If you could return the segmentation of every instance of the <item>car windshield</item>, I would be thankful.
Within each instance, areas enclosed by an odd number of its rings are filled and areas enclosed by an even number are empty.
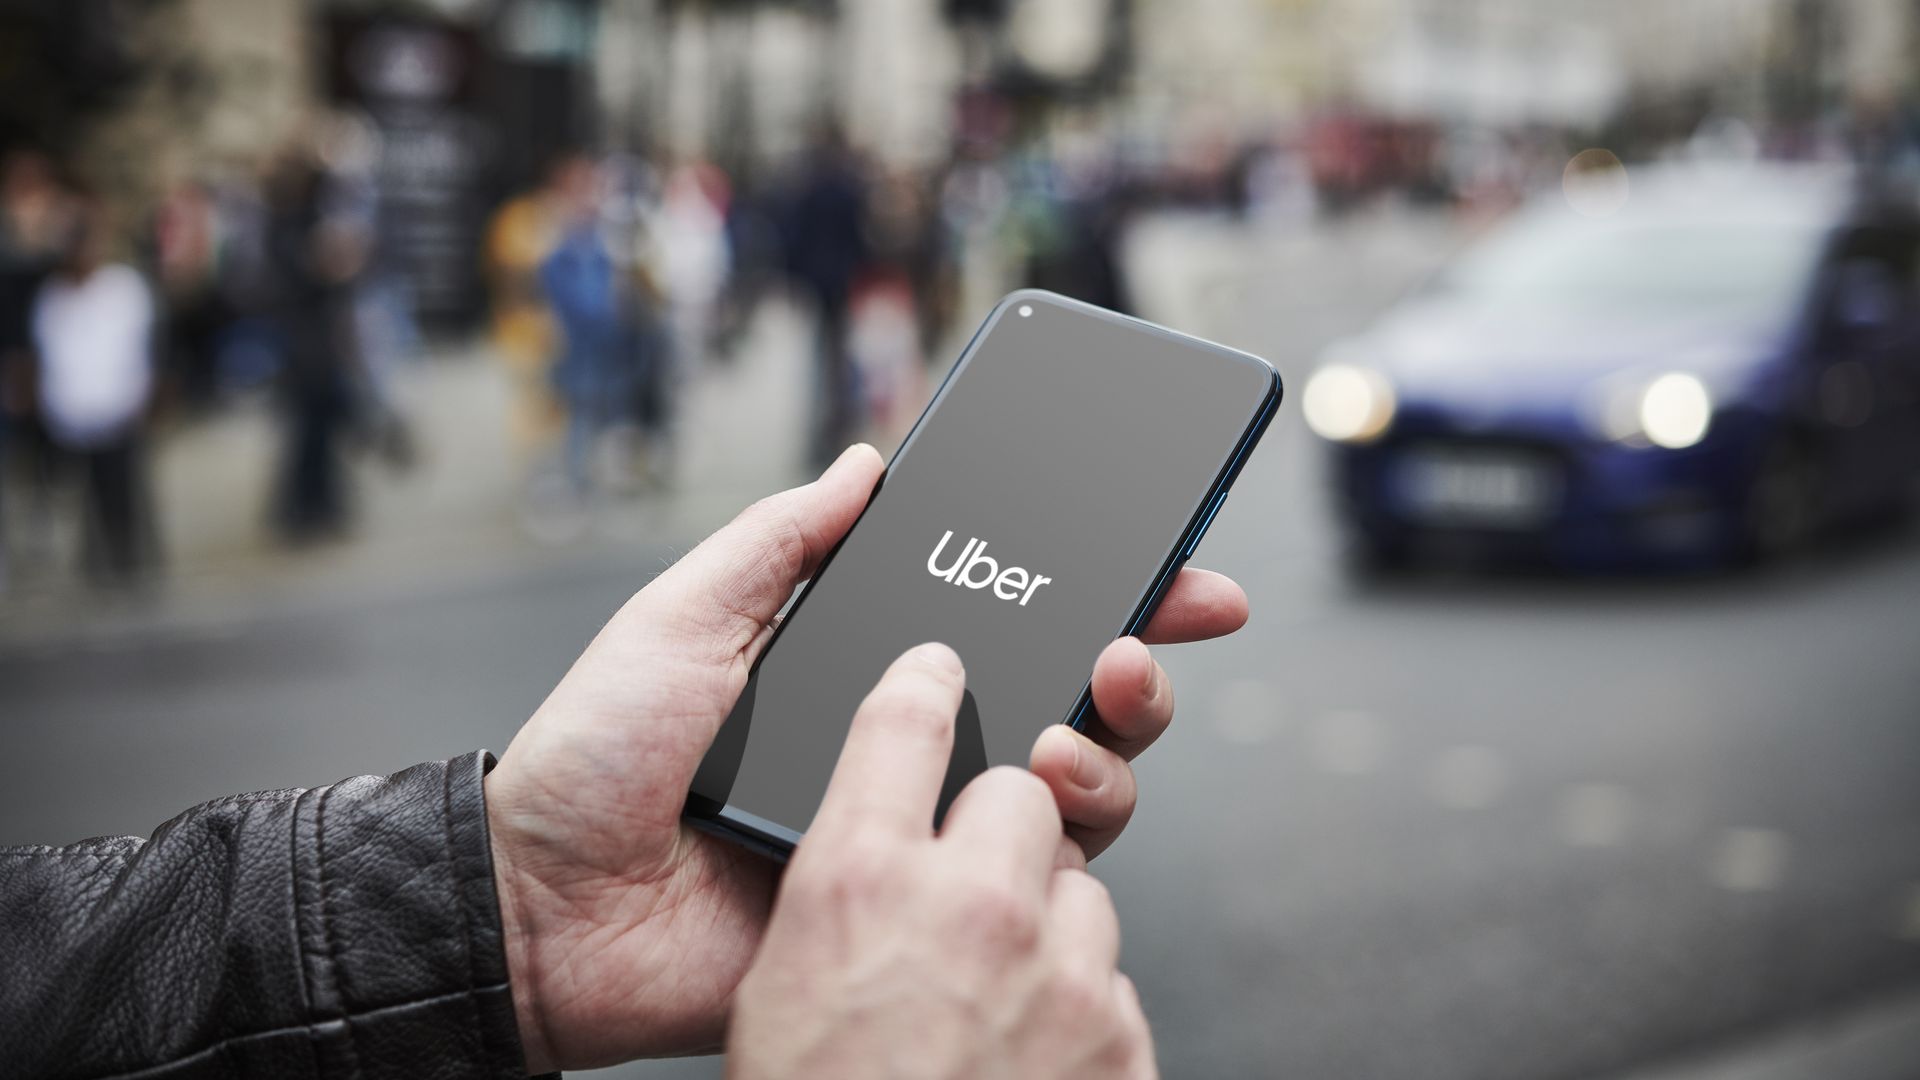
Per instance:
[[[1820,230],[1805,223],[1645,221],[1521,222],[1463,258],[1439,283],[1440,291],[1456,299],[1513,311],[1574,310],[1628,314],[1662,311],[1748,311],[1791,305],[1816,257]]]

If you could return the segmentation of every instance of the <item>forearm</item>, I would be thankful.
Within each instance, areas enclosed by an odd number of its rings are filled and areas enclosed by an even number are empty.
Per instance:
[[[236,796],[202,805],[161,826],[150,839],[108,838],[61,848],[0,849],[0,1044],[10,1074],[33,1077],[100,1077],[141,1070],[152,1076],[519,1076],[522,1068],[495,896],[481,784],[486,759],[470,755],[384,777],[357,777],[325,788]]]

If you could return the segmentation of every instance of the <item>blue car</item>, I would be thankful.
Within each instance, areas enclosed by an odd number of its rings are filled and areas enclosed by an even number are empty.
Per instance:
[[[1751,164],[1737,168],[1657,164],[1632,171],[1623,204],[1591,217],[1558,192],[1533,202],[1363,333],[1330,346],[1306,384],[1301,404],[1310,428],[1330,443],[1339,510],[1363,567],[1390,567],[1434,551],[1579,568],[1716,565],[1780,555],[1834,526],[1905,508],[1920,473],[1920,220],[1902,200],[1864,196],[1855,177],[1829,169]]]

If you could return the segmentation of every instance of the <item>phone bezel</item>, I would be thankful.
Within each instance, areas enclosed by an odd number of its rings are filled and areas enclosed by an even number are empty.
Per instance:
[[[1004,296],[981,323],[895,451],[868,499],[869,509],[899,460],[912,448],[927,418],[934,412],[998,322],[1021,304],[1046,304],[1193,345],[1264,370],[1268,377],[1262,400],[1193,510],[1186,524],[1115,638],[1136,634],[1148,622],[1181,566],[1185,563],[1217,513],[1245,461],[1270,424],[1283,397],[1283,381],[1270,363],[1252,354],[1045,290],[1021,289]],[[690,792],[683,815],[690,825],[784,862],[804,834],[727,804]],[[820,561],[749,671],[751,680],[844,543],[844,537]],[[1094,714],[1090,674],[1073,706],[1059,722],[1083,731]],[[845,534],[856,531],[868,508],[864,508]]]

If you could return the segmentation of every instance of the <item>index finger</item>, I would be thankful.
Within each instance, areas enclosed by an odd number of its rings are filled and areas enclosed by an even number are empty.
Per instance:
[[[946,645],[926,643],[895,659],[857,710],[810,834],[831,834],[871,825],[918,837],[931,837],[935,810],[948,765],[965,674],[958,656]]]

